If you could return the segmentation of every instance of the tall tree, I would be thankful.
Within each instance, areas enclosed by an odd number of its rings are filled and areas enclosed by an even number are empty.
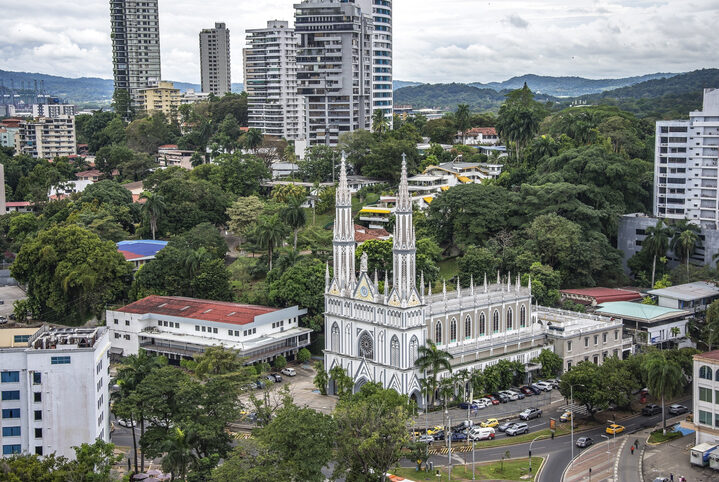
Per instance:
[[[434,404],[434,393],[437,389],[437,376],[441,370],[447,370],[451,372],[451,367],[450,360],[454,358],[449,352],[439,349],[433,341],[427,340],[427,345],[418,347],[418,356],[415,362],[415,366],[424,371],[426,377],[426,371],[430,371],[432,394],[432,404]]]
[[[655,226],[651,226],[646,229],[646,237],[643,243],[643,247],[646,247],[653,257],[652,269],[651,286],[654,286],[655,279],[657,258],[665,256],[669,245],[671,234],[672,234],[671,229],[664,224],[663,220],[660,219]]]
[[[689,268],[689,259],[694,253],[699,243],[699,227],[693,224],[685,223],[681,223],[684,225],[676,227],[670,245],[671,248],[686,264],[687,271]]]
[[[281,216],[284,222],[292,229],[294,234],[293,245],[294,250],[297,251],[297,237],[299,229],[305,225],[307,220],[305,210],[302,206],[304,199],[303,197],[293,196],[287,200],[287,205],[281,210]]]
[[[149,221],[153,240],[156,240],[156,235],[158,219],[164,215],[166,208],[163,197],[159,194],[145,191],[141,194],[140,199],[145,199],[145,203],[143,207],[143,210],[146,216]]]
[[[680,393],[684,383],[683,374],[679,365],[673,360],[668,359],[665,353],[661,351],[657,351],[648,355],[646,358],[644,368],[647,374],[647,387],[650,393],[655,397],[660,397],[662,405],[662,417],[663,433],[666,434],[666,422],[665,399],[670,398]]]
[[[471,127],[471,115],[470,108],[468,104],[459,104],[456,111],[454,116],[455,122],[457,128],[461,133],[462,144],[465,144],[466,134],[467,130]]]
[[[389,127],[389,123],[387,118],[384,113],[381,109],[375,109],[372,115],[372,131],[377,134],[381,137],[386,134]]]
[[[281,244],[286,234],[284,227],[280,221],[278,215],[272,216],[262,216],[258,219],[254,234],[259,244],[267,248],[268,252],[268,258],[269,270],[272,271],[273,261],[273,256],[274,248]]]
[[[254,152],[262,143],[264,139],[262,133],[259,129],[251,128],[246,133],[243,137],[244,144],[246,148]]]

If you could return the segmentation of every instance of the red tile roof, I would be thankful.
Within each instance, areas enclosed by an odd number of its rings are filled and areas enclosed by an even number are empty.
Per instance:
[[[496,128],[494,127],[474,127],[476,128],[469,129],[466,133],[467,135],[478,134],[494,136],[497,136]]]
[[[123,250],[118,250],[118,252],[122,254],[126,260],[130,261],[131,260],[145,257],[145,256]]]
[[[368,240],[376,240],[387,239],[390,237],[390,233],[384,229],[373,229],[369,228],[356,224],[354,225],[355,233],[355,241],[361,243]]]
[[[278,311],[277,308],[216,301],[182,297],[153,295],[137,301],[117,310],[121,312],[139,314],[150,314],[164,315],[240,325],[251,324],[256,316]]]
[[[6,202],[6,207],[28,207],[32,205],[33,204],[29,201],[19,201],[15,202],[11,201]]]
[[[168,145],[161,145],[157,148],[160,149],[177,149],[178,147],[178,145],[170,144],[166,144]]]
[[[86,177],[84,178],[93,177],[98,177],[102,175],[102,172],[96,169],[90,169],[92,170],[88,170],[76,173],[76,177],[81,178]]]
[[[700,359],[708,359],[712,360],[719,361],[719,350],[714,350],[714,351],[696,354],[694,357],[695,360]]]
[[[618,301],[630,301],[642,298],[639,292],[629,290],[598,287],[599,288],[575,289],[571,289],[561,290],[561,293],[589,297],[595,299],[597,304]]]

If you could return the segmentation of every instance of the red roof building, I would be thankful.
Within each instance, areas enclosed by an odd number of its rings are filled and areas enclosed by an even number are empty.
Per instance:
[[[354,225],[355,233],[355,241],[357,244],[361,244],[366,241],[371,240],[386,240],[391,238],[391,234],[386,230],[381,228],[377,229],[368,228],[357,224]]]
[[[597,288],[573,289],[560,290],[562,301],[568,300],[590,306],[595,306],[603,303],[619,301],[634,301],[642,298],[641,294],[636,291],[621,289],[617,289],[598,287]]]
[[[22,121],[22,119],[12,118],[8,118],[1,121],[0,120],[0,125],[5,127],[14,128],[19,128],[20,124]]]

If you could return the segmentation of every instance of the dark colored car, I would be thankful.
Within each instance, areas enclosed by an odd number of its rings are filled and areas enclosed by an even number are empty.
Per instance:
[[[654,404],[650,404],[645,406],[642,410],[642,415],[647,416],[652,416],[661,413],[662,409],[658,405]]]
[[[576,446],[582,448],[584,448],[589,446],[593,444],[593,440],[589,437],[580,437],[576,442]]]
[[[521,392],[527,396],[531,396],[535,394],[533,390],[532,390],[527,386],[522,386],[520,389]]]
[[[478,406],[475,404],[468,402],[463,402],[459,404],[459,408],[462,409],[478,410]]]
[[[274,380],[276,383],[282,382],[282,378],[280,374],[273,374]]]
[[[500,404],[500,400],[496,397],[493,395],[489,395],[489,394],[484,397],[490,399],[492,404],[495,405],[496,405]]]
[[[442,430],[434,434],[433,435],[434,439],[437,440],[444,440],[445,438],[445,434],[444,430]]]
[[[542,388],[534,384],[531,384],[527,387],[532,391],[534,395],[538,395],[543,392]]]
[[[463,432],[456,432],[451,435],[451,441],[454,442],[459,442],[466,441],[467,439],[467,435]]]
[[[499,400],[502,403],[506,403],[510,401],[509,396],[508,398],[505,394],[499,393],[494,393],[496,394],[492,394],[492,396]]]
[[[504,422],[497,427],[497,430],[501,432],[505,432],[507,429],[515,424],[515,422]]]

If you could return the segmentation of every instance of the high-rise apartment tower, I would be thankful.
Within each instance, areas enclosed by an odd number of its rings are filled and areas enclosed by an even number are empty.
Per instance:
[[[295,30],[298,38],[297,67],[298,93],[305,98],[305,134],[309,145],[319,144],[336,145],[340,135],[345,132],[370,128],[373,93],[372,77],[373,21],[371,14],[365,14],[356,1],[324,0],[305,0],[295,5]]]
[[[392,9],[392,0],[357,0],[364,14],[372,15],[374,30],[372,36],[373,45],[372,62],[372,82],[373,86],[372,111],[379,109],[383,111],[391,124],[393,109],[393,83],[392,60],[393,56]]]
[[[294,29],[290,28],[287,21],[274,20],[267,22],[267,27],[260,29],[250,29],[246,31],[247,46],[244,50],[243,60],[245,89],[248,95],[248,127],[260,129],[263,134],[294,140],[304,137],[304,124],[301,101],[297,93],[297,73],[296,60],[297,40]]]
[[[114,85],[116,90],[127,90],[133,103],[137,107],[139,100],[137,90],[159,81],[161,76],[158,0],[110,0],[111,18],[111,31],[113,51],[113,63]]]
[[[210,93],[221,96],[231,91],[230,43],[230,32],[226,27],[225,23],[215,23],[215,28],[203,29],[199,35],[200,51],[201,73],[201,84],[202,92]]]
[[[719,175],[719,89],[704,89],[703,110],[689,113],[689,120],[658,121],[656,125],[654,215],[661,218],[678,219],[685,219],[699,223],[703,228],[719,229]]]

